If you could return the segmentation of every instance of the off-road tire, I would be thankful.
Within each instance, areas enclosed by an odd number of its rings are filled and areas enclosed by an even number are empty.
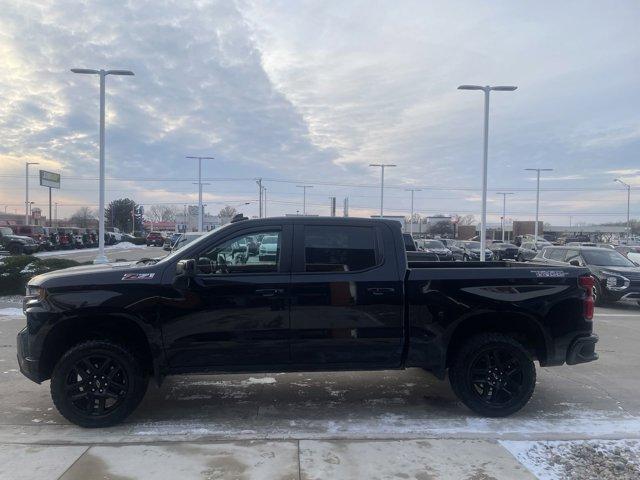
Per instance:
[[[69,349],[58,361],[52,373],[50,388],[53,401],[59,412],[68,420],[77,425],[88,428],[108,427],[119,423],[132,413],[145,395],[148,383],[148,377],[145,373],[140,362],[127,348],[114,342],[103,340],[90,340],[76,345]],[[69,379],[75,375],[79,362],[90,356],[105,357],[110,359],[121,368],[126,389],[116,401],[116,406],[105,414],[89,413],[77,407],[70,398],[71,393],[67,393]],[[90,393],[93,405],[100,401]],[[96,378],[87,371],[87,377]],[[95,385],[90,385],[84,389],[89,388]]]
[[[449,379],[453,391],[464,404],[473,411],[481,415],[489,417],[502,417],[510,415],[518,411],[525,406],[531,397],[535,388],[536,378],[536,371],[532,357],[525,347],[511,336],[497,333],[489,333],[471,337],[458,351],[449,370]],[[493,351],[503,352],[503,359],[511,357],[515,360],[509,369],[518,367],[518,372],[512,377],[505,374],[509,364],[503,364],[504,372],[496,376],[501,379],[508,378],[506,386],[514,391],[513,397],[500,404],[492,404],[482,396],[478,389],[480,380],[474,381],[474,375],[482,376],[484,374],[472,374],[472,367],[475,372],[482,369],[477,369],[477,361]],[[507,395],[496,388],[490,396],[496,395],[496,401],[500,395]],[[482,391],[484,394],[484,388],[494,389],[485,382]]]

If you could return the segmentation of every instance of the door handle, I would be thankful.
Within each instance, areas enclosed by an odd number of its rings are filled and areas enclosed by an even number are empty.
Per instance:
[[[375,287],[371,288],[368,288],[367,291],[372,294],[377,296],[386,294],[393,293],[395,292],[395,288],[385,287]]]
[[[254,292],[257,294],[266,297],[271,297],[284,293],[284,289],[258,289]]]

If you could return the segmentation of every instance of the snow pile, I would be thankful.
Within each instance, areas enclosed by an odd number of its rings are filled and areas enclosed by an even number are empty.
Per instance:
[[[501,445],[507,449],[515,458],[541,480],[570,480],[575,479],[586,480],[590,479],[599,480],[637,480],[640,476],[640,440],[588,440],[586,441],[500,441]]]
[[[19,272],[22,274],[29,274],[33,273],[37,271],[37,267],[34,262],[32,262],[28,264]]]

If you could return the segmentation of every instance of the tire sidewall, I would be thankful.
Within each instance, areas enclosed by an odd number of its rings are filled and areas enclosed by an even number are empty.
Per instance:
[[[57,409],[66,419],[77,425],[88,428],[92,428],[112,426],[122,421],[133,412],[142,399],[146,391],[148,379],[144,374],[139,361],[127,350],[119,345],[113,343],[100,341],[90,341],[75,346],[65,353],[56,365],[52,374],[50,387],[52,398]],[[119,362],[125,371],[130,387],[122,403],[113,411],[106,415],[100,416],[92,416],[84,414],[76,409],[67,398],[65,394],[65,383],[70,370],[75,366],[76,362],[89,354],[97,354],[110,356]]]
[[[535,366],[531,357],[525,348],[511,337],[499,334],[487,334],[474,337],[463,346],[458,355],[454,364],[450,370],[449,375],[452,388],[461,401],[472,410],[481,415],[491,417],[504,417],[512,414],[524,407],[531,397],[535,388],[536,376]],[[520,392],[513,400],[502,406],[490,406],[480,400],[477,396],[469,379],[469,371],[472,359],[480,352],[497,346],[507,349],[516,357],[522,366],[523,372],[523,384]]]

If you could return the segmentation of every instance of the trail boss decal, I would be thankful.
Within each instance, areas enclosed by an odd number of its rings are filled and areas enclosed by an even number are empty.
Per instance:
[[[551,278],[555,278],[564,277],[566,276],[566,272],[561,271],[549,270],[543,270],[539,271],[532,271],[532,273],[534,273],[536,277]]]
[[[125,281],[130,280],[149,280],[153,278],[155,274],[156,273],[125,273],[122,278],[121,280]]]

